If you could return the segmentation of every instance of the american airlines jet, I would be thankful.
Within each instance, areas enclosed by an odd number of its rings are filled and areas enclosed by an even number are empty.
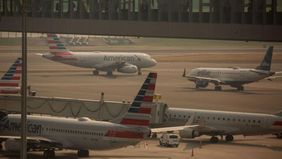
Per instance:
[[[187,78],[189,80],[194,82],[196,86],[194,86],[198,89],[199,88],[203,88],[207,87],[209,83],[213,83],[215,86],[215,90],[220,90],[222,89],[221,85],[229,85],[232,87],[237,88],[237,90],[244,90],[244,89],[243,85],[246,84],[258,81],[269,77],[282,72],[272,72],[271,69],[271,65],[273,48],[272,46],[267,49],[265,56],[260,65],[253,69],[251,68],[198,68],[192,69],[190,73],[186,76],[185,69],[183,76]]]
[[[233,141],[234,138],[233,135],[242,135],[246,136],[257,135],[272,134],[276,134],[278,138],[282,138],[282,112],[275,114],[246,113],[242,112],[223,111],[209,110],[192,109],[174,108],[169,108],[166,113],[166,120],[163,126],[176,126],[174,127],[157,128],[152,132],[178,131],[181,137],[186,138],[193,138],[198,137],[202,135],[207,135],[211,136],[210,142],[215,143],[219,141],[218,136],[225,137],[225,141]],[[185,126],[178,126],[183,125]]]
[[[42,54],[42,57],[46,58],[50,60],[70,65],[79,67],[88,68],[94,68],[93,74],[98,75],[100,70],[101,71],[107,72],[107,75],[112,75],[112,72],[116,70],[117,71],[123,73],[136,73],[141,74],[141,68],[147,68],[155,66],[158,63],[152,57],[147,54],[143,53],[123,52],[73,52],[68,50],[56,34],[47,34],[48,41],[51,52]]]
[[[20,89],[19,83],[21,82],[21,78],[22,62],[21,58],[18,58],[10,67],[6,73],[4,74],[0,80],[0,94],[16,94],[20,93],[21,87]]]
[[[143,139],[150,135],[150,131],[149,126],[151,114],[151,110],[154,105],[152,102],[153,101],[153,97],[157,75],[156,73],[149,73],[146,79],[126,114],[119,120],[112,122],[95,121],[85,117],[83,117],[76,119],[48,116],[30,115],[27,116],[28,149],[44,150],[44,157],[55,157],[55,149],[60,148],[78,150],[78,156],[84,157],[89,155],[89,150],[100,150],[120,148],[125,146],[138,144]],[[18,137],[20,133],[20,114],[7,114],[4,112],[0,111],[0,129],[1,141],[5,140],[4,146],[9,150],[19,150],[20,142]]]

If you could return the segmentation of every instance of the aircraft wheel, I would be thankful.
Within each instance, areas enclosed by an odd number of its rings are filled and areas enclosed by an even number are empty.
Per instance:
[[[89,150],[78,150],[77,154],[79,158],[80,157],[89,157]]]
[[[243,86],[239,86],[238,88],[237,86],[237,90],[242,91],[244,90],[244,87]]]
[[[108,71],[107,74],[107,76],[113,76],[113,72],[112,71]]]
[[[221,91],[222,89],[222,87],[220,86],[215,86],[215,90],[217,91]]]
[[[211,143],[217,143],[219,141],[218,137],[214,136],[212,136],[210,140]]]
[[[45,150],[43,153],[44,158],[54,158],[55,156],[55,150],[53,150],[47,149],[49,150]]]
[[[3,146],[1,141],[0,146],[0,151],[3,151]]]
[[[233,141],[234,139],[233,135],[226,135],[225,140],[228,141]]]
[[[282,139],[282,133],[278,133],[276,134],[275,134],[278,139]]]
[[[94,70],[93,73],[93,75],[99,75],[99,71],[98,70]]]
[[[138,75],[142,75],[141,69],[138,68]]]
[[[201,88],[199,86],[199,85],[196,84],[195,87],[197,89]]]

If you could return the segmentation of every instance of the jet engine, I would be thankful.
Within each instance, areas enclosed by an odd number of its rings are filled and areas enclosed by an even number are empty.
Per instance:
[[[205,80],[198,80],[195,82],[197,87],[199,87],[204,88],[208,86],[209,82]]]
[[[21,141],[16,139],[8,139],[4,142],[4,146],[7,151],[20,151],[21,147]]]
[[[134,65],[128,64],[126,65],[125,65],[117,69],[118,72],[125,73],[136,73],[138,70],[136,66]]]
[[[192,138],[200,136],[200,133],[197,131],[190,128],[185,128],[185,129],[180,131],[179,134],[181,138]]]

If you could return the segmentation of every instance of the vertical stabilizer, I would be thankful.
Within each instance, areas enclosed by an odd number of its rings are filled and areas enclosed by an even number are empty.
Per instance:
[[[146,79],[138,93],[131,105],[127,113],[122,119],[119,123],[124,125],[141,126],[145,126],[145,127],[149,126],[150,122],[151,115],[151,111],[154,104],[153,99],[155,87],[157,77],[157,73],[149,73],[149,74]]]
[[[22,59],[20,58],[18,58],[10,67],[6,73],[1,77],[0,84],[0,94],[15,94],[19,93],[20,89],[19,84],[21,82],[22,64]]]
[[[267,50],[267,51],[262,61],[259,66],[258,66],[255,68],[259,70],[270,71],[271,69],[272,55],[273,51],[273,46],[270,46]]]
[[[64,43],[62,42],[57,34],[47,34],[47,38],[50,51],[50,53],[51,53],[57,56],[65,55],[69,55],[71,54],[69,50],[65,47]]]

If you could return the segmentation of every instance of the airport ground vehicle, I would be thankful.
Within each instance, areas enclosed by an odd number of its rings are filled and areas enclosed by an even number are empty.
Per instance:
[[[162,134],[161,138],[159,140],[160,145],[162,146],[173,147],[177,147],[179,146],[180,138],[178,134],[172,133],[164,133],[166,134]]]

